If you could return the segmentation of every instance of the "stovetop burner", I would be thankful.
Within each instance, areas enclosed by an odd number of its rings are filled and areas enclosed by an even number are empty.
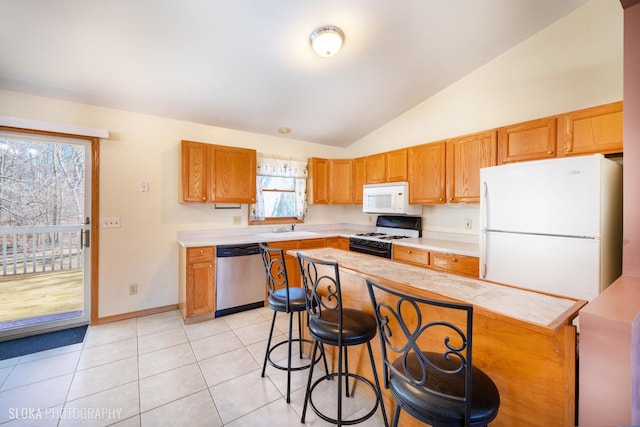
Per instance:
[[[397,216],[390,216],[382,215],[377,218],[376,224],[377,228],[375,232],[358,233],[351,236],[349,240],[349,250],[388,258],[392,258],[392,245],[391,241],[399,239],[415,237],[421,237],[421,217]]]

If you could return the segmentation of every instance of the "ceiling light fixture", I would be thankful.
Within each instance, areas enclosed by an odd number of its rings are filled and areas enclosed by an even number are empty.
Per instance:
[[[292,129],[289,127],[281,127],[277,130],[279,134],[283,134],[284,135],[288,134],[292,132]]]
[[[344,33],[338,27],[332,26],[326,26],[317,29],[311,33],[309,41],[312,48],[320,57],[331,57],[337,54],[344,42]]]

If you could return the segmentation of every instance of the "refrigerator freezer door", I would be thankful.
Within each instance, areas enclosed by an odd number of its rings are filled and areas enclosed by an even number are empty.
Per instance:
[[[481,261],[481,277],[487,280],[543,292],[585,300],[591,300],[600,293],[600,241],[596,239],[587,239],[490,232],[483,236],[485,248]]]
[[[554,235],[600,237],[601,163],[603,157],[595,155],[519,163],[481,169],[482,196],[481,202],[482,228],[490,230],[494,230]]]

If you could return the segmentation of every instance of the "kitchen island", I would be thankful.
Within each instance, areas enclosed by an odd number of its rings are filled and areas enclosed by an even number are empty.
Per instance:
[[[501,404],[499,414],[491,426],[575,426],[576,398],[576,329],[572,322],[585,301],[544,294],[408,265],[372,256],[329,248],[298,251],[310,257],[325,261],[339,262],[344,305],[373,313],[365,282],[367,278],[407,293],[426,297],[466,302],[474,305],[473,357],[475,365],[482,369],[494,380],[500,392]],[[367,360],[362,347],[350,350],[349,361],[364,361],[355,368],[362,375],[371,377],[370,368],[363,362]],[[384,390],[387,412],[392,414],[393,401],[388,391]],[[405,414],[401,418],[401,425],[421,425]],[[379,343],[373,346],[377,360],[381,361]]]

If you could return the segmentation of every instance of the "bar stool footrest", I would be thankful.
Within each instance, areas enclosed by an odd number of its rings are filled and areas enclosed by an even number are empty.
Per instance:
[[[309,390],[309,403],[315,414],[325,421],[333,424],[337,424],[337,419],[331,418],[324,414],[318,409],[316,407],[313,401],[313,390],[319,383],[325,380],[331,380],[334,378],[338,377],[338,373],[334,372],[319,378],[312,385]],[[358,424],[372,417],[376,412],[380,402],[377,397],[376,397],[374,406],[368,413],[358,419],[350,420],[342,420],[341,425],[353,425]],[[366,384],[371,390],[375,396],[377,396],[377,390],[373,383],[364,377],[360,375],[352,373],[342,373],[341,377],[353,378]],[[355,390],[355,387],[351,386],[351,391]]]
[[[280,365],[273,361],[272,362],[271,355],[272,351],[282,345],[290,343],[288,339],[280,342],[272,346],[269,350],[267,354],[267,359],[270,365],[277,369],[287,371],[289,367]],[[315,361],[310,361],[306,364],[301,366],[291,367],[290,371],[296,371],[308,369],[312,363],[314,364],[320,361],[323,353],[320,351]],[[293,348],[293,343],[301,342],[306,343],[313,345],[314,341],[307,339],[295,338],[290,340]]]

